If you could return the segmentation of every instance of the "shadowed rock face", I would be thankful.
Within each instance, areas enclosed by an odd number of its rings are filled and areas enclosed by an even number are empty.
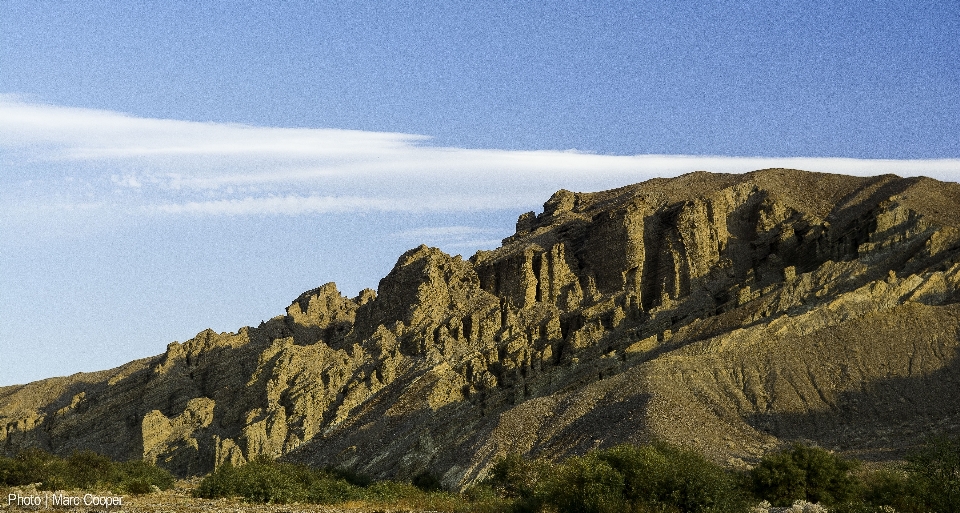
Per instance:
[[[183,344],[172,343],[164,354],[110,370],[0,388],[0,442],[7,455],[32,445],[60,453],[89,448],[120,459],[145,458],[185,475],[206,472],[225,462],[241,463],[259,455],[347,468],[381,477],[406,478],[428,469],[450,486],[462,486],[483,476],[494,459],[509,451],[555,459],[624,442],[661,440],[693,447],[730,466],[745,466],[782,441],[803,438],[865,459],[896,458],[930,433],[960,434],[960,200],[960,184],[887,176],[860,178],[775,169],[740,175],[697,173],[595,193],[558,192],[545,203],[543,213],[520,215],[516,233],[495,250],[479,252],[467,261],[424,246],[406,252],[378,287],[350,299],[328,284],[299,296],[282,316],[236,333],[203,332]]]

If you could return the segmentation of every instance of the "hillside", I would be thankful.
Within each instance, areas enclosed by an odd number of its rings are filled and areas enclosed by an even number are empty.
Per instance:
[[[119,459],[146,458],[184,475],[208,472],[221,462],[241,463],[262,454],[315,464],[342,466],[378,477],[406,478],[428,470],[454,488],[481,478],[495,458],[509,451],[555,459],[624,442],[663,440],[695,448],[721,463],[741,468],[786,440],[803,439],[864,459],[894,459],[932,433],[960,434],[960,184],[889,175],[863,178],[771,168],[742,175],[695,173],[594,193],[557,192],[545,203],[543,213],[524,213],[502,247],[463,259],[423,246],[405,252],[375,290],[348,299],[331,283],[301,294],[281,316],[234,333],[203,332],[187,342],[170,344],[165,353],[110,370],[0,388],[0,444],[7,455],[33,444],[60,454],[88,448]]]

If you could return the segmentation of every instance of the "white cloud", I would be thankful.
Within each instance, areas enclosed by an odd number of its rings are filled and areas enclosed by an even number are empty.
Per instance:
[[[459,252],[472,253],[479,249],[486,249],[498,247],[504,237],[511,235],[512,232],[503,232],[502,227],[496,228],[455,225],[453,226],[427,226],[399,231],[392,234],[393,238],[401,240],[410,245],[426,244],[438,247],[452,254]]]
[[[502,238],[495,239],[473,239],[454,242],[445,244],[443,249],[455,250],[464,249],[468,249],[475,251],[478,249],[490,249],[499,247],[502,242]]]
[[[282,128],[141,118],[115,112],[30,103],[9,95],[0,95],[0,147],[6,172],[0,178],[0,186],[17,192],[15,201],[8,195],[0,195],[4,208],[16,202],[19,208],[62,209],[64,205],[109,203],[111,213],[130,215],[292,215],[365,210],[406,212],[517,209],[537,208],[555,189],[596,190],[642,181],[657,176],[674,176],[696,170],[738,173],[775,166],[858,175],[893,173],[903,176],[925,175],[946,180],[960,180],[960,160],[866,160],[835,158],[787,158],[661,155],[613,156],[567,151],[515,151],[429,147],[429,136],[330,129]]]
[[[406,239],[416,239],[428,237],[432,238],[436,237],[443,238],[460,238],[482,234],[488,234],[492,231],[488,228],[483,228],[467,226],[441,226],[437,227],[424,227],[400,231],[393,234],[396,237]]]
[[[282,214],[287,215],[360,211],[405,212],[460,211],[487,210],[514,207],[523,203],[523,198],[495,196],[441,196],[426,202],[411,201],[404,198],[368,196],[309,196],[289,195],[279,196],[271,195],[263,197],[251,197],[150,205],[144,206],[144,211],[150,213],[226,215]]]

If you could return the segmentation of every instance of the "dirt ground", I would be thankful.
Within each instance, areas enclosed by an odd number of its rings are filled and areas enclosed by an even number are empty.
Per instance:
[[[38,491],[33,486],[6,489],[0,488],[0,512],[31,512],[44,511],[70,513],[104,512],[113,513],[299,513],[426,513],[420,510],[386,508],[362,503],[333,506],[310,504],[260,504],[250,503],[237,499],[200,499],[192,497],[191,493],[197,483],[189,481],[179,481],[173,489],[142,495],[116,495],[105,492],[94,494],[99,497],[119,497],[122,502],[120,506],[86,505],[53,505],[53,495],[61,495],[77,499],[82,503],[87,492],[81,491]],[[39,497],[40,505],[17,504],[17,499],[10,496]],[[87,502],[94,500],[91,496]]]

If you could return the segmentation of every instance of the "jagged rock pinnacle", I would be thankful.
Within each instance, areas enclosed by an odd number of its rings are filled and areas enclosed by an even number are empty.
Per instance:
[[[960,184],[886,176],[863,178],[773,168],[737,176],[699,172],[595,193],[556,192],[539,215],[526,212],[500,248],[479,252],[466,261],[422,245],[403,254],[377,288],[347,299],[330,283],[300,295],[280,317],[234,333],[203,332],[159,355],[109,370],[0,389],[0,442],[8,455],[33,444],[58,453],[90,448],[120,459],[147,458],[182,474],[207,472],[223,462],[242,463],[263,454],[325,466],[341,466],[380,477],[405,478],[429,469],[453,487],[483,478],[494,458],[510,451],[555,459],[614,444],[658,439],[690,446],[727,465],[744,466],[776,444],[799,437],[866,458],[896,458],[930,433],[960,434],[960,366],[956,360],[960,325]]]

